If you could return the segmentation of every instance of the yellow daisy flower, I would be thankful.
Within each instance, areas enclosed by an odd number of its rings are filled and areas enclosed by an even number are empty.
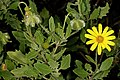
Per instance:
[[[85,43],[88,44],[86,45],[92,44],[92,45],[90,49],[92,51],[94,51],[97,46],[97,49],[98,55],[101,55],[102,49],[106,49],[105,48],[110,52],[111,50],[110,46],[114,46],[116,44],[110,40],[114,40],[116,37],[110,34],[113,34],[115,32],[113,30],[109,30],[108,32],[109,27],[108,26],[106,27],[105,28],[102,33],[102,24],[98,24],[98,31],[97,29],[94,25],[92,28],[92,31],[91,29],[87,29],[87,32],[90,34],[85,34],[85,37],[89,39],[91,39]]]

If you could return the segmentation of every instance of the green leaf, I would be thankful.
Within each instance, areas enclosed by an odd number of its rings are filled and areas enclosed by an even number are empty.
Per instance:
[[[70,67],[71,57],[69,53],[68,55],[62,58],[60,69],[63,69],[64,70]]]
[[[93,9],[95,10],[91,13],[90,18],[91,19],[97,19],[99,17],[100,11],[100,7],[96,8],[98,9]]]
[[[83,69],[77,68],[73,70],[74,73],[80,77],[84,79],[84,78],[88,76],[88,72]]]
[[[71,13],[73,17],[78,18],[80,18],[79,13],[73,8],[70,7],[74,5],[76,5],[70,2],[68,2],[66,11],[69,13]]]
[[[53,17],[51,16],[49,20],[49,29],[51,32],[55,31],[55,25]]]
[[[101,7],[99,18],[102,18],[103,16],[107,16],[106,15],[109,11],[110,8],[108,3],[107,2],[105,7]]]
[[[40,13],[40,16],[45,19],[49,18],[50,14],[49,16],[49,11],[45,8],[44,7]]]
[[[63,54],[66,50],[66,48],[62,49],[60,49],[62,50],[54,55],[55,60],[59,60],[62,56]]]
[[[103,79],[104,77],[108,77],[107,76],[110,71],[111,70],[107,70],[103,71],[100,71],[93,76],[93,79]]]
[[[90,64],[86,63],[85,66],[85,68],[86,70],[91,72],[92,70],[92,68]]]
[[[87,42],[86,41],[86,39],[84,35],[85,35],[86,32],[83,28],[80,34],[80,38],[83,43]]]
[[[26,69],[24,73],[27,77],[38,77],[39,72],[33,67],[31,66],[32,67],[28,66],[26,66],[25,65]]]
[[[52,72],[52,70],[48,65],[41,63],[38,62],[34,64],[34,66],[41,74],[46,75]]]
[[[54,61],[53,59],[49,59],[49,62],[48,63],[52,69],[57,69],[59,65],[58,62]]]
[[[18,68],[11,71],[12,74],[14,74],[14,76],[18,77],[27,76],[23,73],[27,70],[27,67],[20,67],[22,68]]]
[[[66,38],[70,37],[72,30],[71,31],[71,26],[69,25],[68,24],[65,36]]]
[[[10,60],[6,59],[5,62],[6,65],[8,70],[13,70],[15,68],[15,64]]]
[[[38,52],[32,49],[29,50],[31,51],[27,54],[26,55],[27,60],[28,59],[32,59],[36,57],[38,54]]]
[[[81,13],[84,15],[88,15],[90,12],[90,0],[81,0],[78,2],[80,2],[79,6],[80,4]]]
[[[30,44],[32,45],[30,47],[35,50],[40,50],[40,49],[36,43],[34,42]]]
[[[90,57],[91,56],[86,55],[85,55],[89,61],[95,64],[97,63]]]
[[[10,80],[14,77],[13,76],[10,72],[6,70],[7,71],[0,71],[2,76],[4,79],[5,80]]]
[[[33,42],[33,40],[28,34],[24,32],[24,35],[26,39],[30,42]]]
[[[109,69],[111,66],[113,62],[113,57],[109,57],[111,58],[108,58],[104,61],[102,63],[100,67],[100,71],[104,71]]]
[[[36,5],[33,1],[29,0],[29,5],[31,9],[31,11],[37,14],[37,9]]]
[[[64,33],[63,29],[59,28],[56,28],[56,33],[62,38],[64,38]]]
[[[10,58],[18,62],[18,63],[25,64],[27,63],[27,59],[26,59],[24,54],[21,53],[21,51],[17,51],[13,52],[14,51],[8,51],[7,53]]]
[[[44,37],[40,30],[37,30],[34,35],[36,42],[38,45],[42,45],[44,42]]]
[[[18,5],[19,1],[16,1],[12,3],[9,7],[9,9],[17,10],[18,9]]]
[[[78,68],[82,69],[82,65],[83,63],[81,61],[77,60],[75,62]]]

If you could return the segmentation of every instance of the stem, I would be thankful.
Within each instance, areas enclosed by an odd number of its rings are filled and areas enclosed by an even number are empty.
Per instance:
[[[24,4],[27,8],[27,4],[24,2],[19,2],[18,6],[21,12],[21,13],[23,16],[24,17],[23,11],[22,10],[20,6],[20,4]]]
[[[97,59],[97,50],[95,56],[96,68],[96,72],[98,70]]]
[[[59,42],[57,42],[56,45],[55,50],[54,48],[53,54],[55,54],[57,50],[57,49],[59,46]]]
[[[39,26],[38,24],[39,28],[41,26],[42,29],[48,34],[49,34],[49,32],[44,26],[40,24]]]
[[[65,17],[65,18],[63,26],[63,30],[64,30],[66,21],[68,17],[70,14],[69,12]]]

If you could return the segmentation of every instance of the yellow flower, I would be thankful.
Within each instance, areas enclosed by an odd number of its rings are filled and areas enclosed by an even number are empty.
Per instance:
[[[97,46],[97,49],[98,55],[101,55],[102,49],[106,49],[105,48],[110,52],[111,50],[110,46],[114,46],[116,44],[110,40],[114,40],[116,37],[110,34],[113,34],[115,32],[113,30],[109,30],[108,32],[109,27],[108,26],[106,27],[105,28],[102,33],[102,24],[98,24],[98,31],[97,29],[94,25],[92,28],[92,31],[91,29],[87,29],[87,32],[90,34],[85,34],[85,37],[89,39],[91,39],[85,43],[88,44],[86,45],[92,44],[92,45],[90,49],[92,51],[94,51]]]

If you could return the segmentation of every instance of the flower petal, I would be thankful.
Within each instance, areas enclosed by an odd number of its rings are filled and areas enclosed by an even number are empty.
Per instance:
[[[115,31],[111,30],[109,31],[104,35],[107,36],[108,36],[114,33],[114,32]]]
[[[105,50],[105,46],[104,43],[100,43],[103,50],[104,48]]]
[[[87,29],[87,32],[96,37],[97,37],[96,33],[91,30],[92,29]]]
[[[106,44],[105,46],[108,51],[110,52],[111,51],[111,47],[110,49],[109,45]]]
[[[98,24],[98,31],[100,35],[102,32],[102,24]]]
[[[96,27],[94,26],[93,25],[92,29],[97,36],[98,34],[98,32]]]
[[[85,36],[86,38],[95,40],[95,37],[89,34],[85,34]]]
[[[109,28],[108,26],[106,27],[105,28],[103,31],[102,35],[105,35],[107,32]]]
[[[101,55],[102,50],[101,45],[102,44],[98,44],[98,49],[97,47],[98,53],[98,55]]]
[[[105,38],[108,40],[113,40],[117,37],[113,36],[110,36]]]
[[[113,46],[115,45],[115,43],[111,41],[107,41],[107,44]]]
[[[95,41],[94,40],[90,40],[86,42],[87,45],[95,43]]]
[[[94,51],[97,46],[98,42],[96,42],[91,46],[90,50],[93,51]]]

